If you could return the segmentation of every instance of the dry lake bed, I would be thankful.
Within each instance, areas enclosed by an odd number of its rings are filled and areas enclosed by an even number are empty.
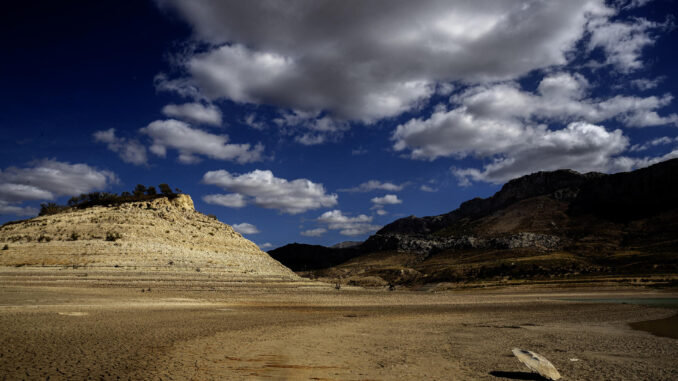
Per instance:
[[[612,287],[540,288],[526,287],[456,290],[442,292],[346,288],[338,290],[329,285],[307,282],[226,277],[215,274],[171,274],[131,271],[115,273],[82,269],[0,269],[0,379],[81,379],[232,380],[539,380],[510,353],[513,347],[528,349],[547,357],[566,380],[678,380],[678,342],[675,332],[678,295],[675,291]]]

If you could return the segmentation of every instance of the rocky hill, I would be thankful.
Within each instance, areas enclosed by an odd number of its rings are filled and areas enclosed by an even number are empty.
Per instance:
[[[262,251],[252,242],[244,238],[231,227],[195,210],[192,199],[188,195],[181,194],[171,197],[161,197],[141,202],[128,202],[115,205],[72,208],[57,214],[41,216],[32,219],[8,223],[0,227],[0,266],[84,266],[100,268],[127,268],[172,271],[210,272],[280,276],[290,278],[298,278],[294,273]]]
[[[348,250],[324,248],[315,254],[332,259],[344,259],[341,263],[333,262],[324,269],[311,272],[312,276],[360,280],[368,278],[370,283],[390,282],[410,284],[433,282],[460,282],[485,279],[531,279],[559,277],[643,274],[678,274],[678,158],[632,172],[609,175],[598,173],[582,174],[568,170],[536,173],[509,181],[494,196],[484,199],[478,198],[462,203],[458,209],[438,216],[403,218],[385,226],[361,245]],[[268,252],[285,263],[298,251],[308,258],[314,257],[312,248],[285,247]]]

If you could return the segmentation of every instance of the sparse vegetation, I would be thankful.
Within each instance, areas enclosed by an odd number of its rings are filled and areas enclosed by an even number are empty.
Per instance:
[[[5,244],[2,249],[3,250],[8,250],[9,248],[10,247],[6,244]]]
[[[51,237],[43,235],[40,235],[37,240],[39,242],[50,242],[52,240]]]
[[[143,184],[138,184],[133,191],[134,196],[141,196],[145,194],[146,192],[146,186],[142,185]]]
[[[68,207],[66,206],[59,205],[53,202],[48,202],[50,203],[42,203],[41,206],[38,216],[52,215],[60,213],[68,209]]]
[[[108,232],[107,231],[105,240],[114,242],[121,238],[122,237],[120,233],[116,232]]]
[[[39,216],[52,215],[64,212],[74,208],[82,209],[94,206],[109,205],[117,205],[131,202],[148,201],[163,197],[167,197],[171,199],[175,198],[181,192],[176,188],[177,192],[173,192],[169,185],[163,183],[158,186],[162,193],[159,195],[154,186],[145,187],[145,185],[139,184],[135,187],[132,193],[125,191],[120,194],[105,192],[92,192],[72,197],[68,200],[67,205],[59,205],[53,202],[45,203],[41,204]]]
[[[165,183],[159,184],[159,188],[161,193],[164,195],[168,196],[174,194],[171,187],[167,184]]]
[[[79,238],[79,234],[75,232],[72,232],[69,239],[71,241],[77,241]]]

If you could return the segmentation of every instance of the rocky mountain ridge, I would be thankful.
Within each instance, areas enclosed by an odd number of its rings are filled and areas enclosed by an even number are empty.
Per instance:
[[[385,226],[362,245],[369,250],[392,250],[407,251],[412,245],[413,237],[430,242],[433,249],[462,248],[481,248],[492,246],[498,249],[524,247],[539,247],[547,249],[560,249],[570,240],[562,238],[562,228],[554,220],[543,226],[522,226],[502,232],[495,231],[503,236],[488,237],[492,229],[482,229],[482,223],[473,224],[469,222],[482,222],[483,218],[529,199],[548,198],[551,202],[566,206],[564,211],[570,218],[582,215],[625,223],[629,221],[651,215],[663,209],[673,209],[678,207],[678,158],[633,172],[608,175],[597,173],[582,174],[569,170],[561,170],[550,172],[539,172],[509,181],[494,195],[485,199],[478,198],[462,203],[458,209],[442,215],[420,218],[412,216],[397,220]],[[515,242],[509,248],[506,242]],[[465,246],[463,242],[475,242]],[[463,233],[476,233],[476,236]]]
[[[550,172],[539,172],[511,180],[504,185],[496,194],[488,198],[476,198],[462,203],[459,208],[451,212],[437,216],[423,217],[410,216],[395,221],[385,226],[375,234],[380,235],[392,234],[423,235],[434,232],[446,226],[466,218],[479,218],[498,210],[525,199],[551,193],[556,200],[571,200],[577,197],[581,186],[592,179],[607,176],[600,173],[591,173],[583,174],[570,170],[558,170]]]
[[[678,158],[631,172],[613,174],[589,173],[583,174],[569,170],[536,173],[509,181],[494,195],[485,199],[476,198],[463,203],[456,210],[436,216],[403,218],[385,226],[362,244],[349,250],[324,248],[320,250],[301,246],[281,248],[268,252],[283,263],[293,260],[300,249],[317,270],[310,275],[345,278],[358,277],[380,278],[392,282],[422,282],[455,280],[478,277],[520,277],[547,276],[588,273],[592,274],[677,272],[678,266]],[[315,260],[314,252],[325,257],[324,261]]]

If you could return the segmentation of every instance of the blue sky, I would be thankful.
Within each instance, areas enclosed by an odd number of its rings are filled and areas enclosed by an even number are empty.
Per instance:
[[[3,8],[1,37],[4,53],[0,65],[0,222],[33,216],[42,201],[65,202],[71,195],[98,190],[121,192],[140,184],[155,185],[165,182],[191,195],[199,212],[214,214],[265,249],[293,242],[332,244],[346,240],[360,240],[402,215],[437,215],[454,209],[464,200],[492,195],[506,180],[540,170],[569,169],[607,173],[632,170],[678,156],[675,47],[677,39],[675,2],[658,0],[486,1],[381,1],[359,2],[309,1],[165,1],[118,1],[24,2]]]

